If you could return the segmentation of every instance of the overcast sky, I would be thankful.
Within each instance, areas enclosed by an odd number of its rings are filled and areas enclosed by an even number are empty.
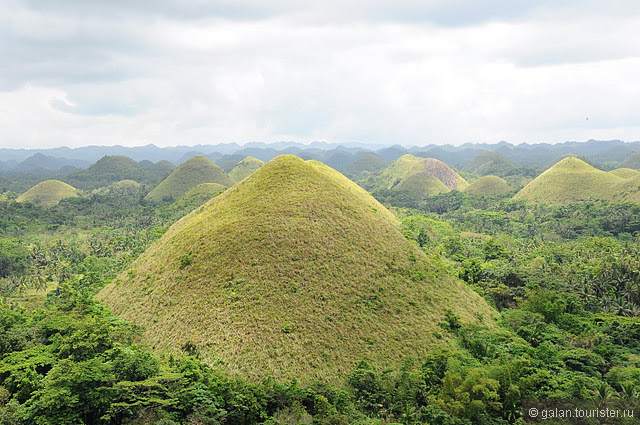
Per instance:
[[[141,145],[151,143],[163,146],[259,141],[354,141],[387,144],[459,144],[467,142],[553,142],[594,139],[640,140],[640,5],[639,1],[394,0],[326,0],[310,2],[297,0],[230,0],[224,1],[128,0],[0,0],[0,147],[44,147],[101,144]]]

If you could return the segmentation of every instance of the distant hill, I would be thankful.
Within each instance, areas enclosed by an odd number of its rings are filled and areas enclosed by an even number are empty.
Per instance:
[[[347,167],[344,172],[345,175],[354,180],[358,180],[371,174],[382,170],[388,166],[388,163],[381,157],[372,153],[367,153],[360,156]]]
[[[634,169],[636,170],[640,170],[640,152],[636,152],[631,154],[625,158],[625,160],[621,163],[621,167]]]
[[[484,176],[472,182],[464,191],[471,194],[484,196],[491,195],[495,195],[512,192],[515,190],[503,179],[494,175],[487,175],[489,176]]]
[[[30,203],[41,206],[45,208],[51,207],[56,205],[63,199],[73,197],[78,197],[78,191],[73,187],[63,182],[56,180],[47,180],[36,185],[18,197],[16,201],[20,203]]]
[[[485,175],[503,175],[515,165],[510,160],[500,153],[492,151],[484,151],[477,156],[462,169],[466,172],[484,176]]]
[[[449,192],[450,190],[445,184],[438,179],[430,176],[423,172],[417,172],[412,174],[411,174],[403,179],[396,185],[392,189],[395,191],[399,191],[409,193],[418,198],[437,195],[443,193]]]
[[[177,200],[190,189],[201,183],[218,183],[226,187],[231,186],[233,182],[222,168],[203,156],[195,156],[181,164],[149,193],[145,198],[147,201],[158,202],[165,200]]]
[[[571,202],[601,199],[604,200],[635,201],[637,189],[633,190],[633,184],[629,185],[633,179],[623,178],[631,174],[625,170],[616,170],[609,172],[602,171],[575,157],[570,157],[561,160],[532,181],[514,196],[514,200],[523,200],[534,203],[561,204]]]
[[[100,189],[96,192],[99,194],[111,197],[139,198],[143,192],[144,186],[136,181],[130,180],[123,180],[112,184],[105,188]]]
[[[448,190],[462,190],[468,186],[466,180],[459,175],[445,163],[433,158],[421,158],[408,154],[399,158],[393,162],[382,172],[380,180],[383,188],[390,189],[397,189],[401,190],[411,188],[412,192],[418,194],[419,192],[430,193],[432,189],[437,193],[441,193],[438,185],[434,185],[433,179],[439,180]],[[417,190],[421,181],[430,187],[422,190]],[[414,174],[421,174],[421,176],[413,176],[406,184],[401,183]]]
[[[142,341],[162,351],[178,353],[187,342],[196,346],[203,360],[235,374],[257,380],[269,375],[283,381],[295,377],[306,383],[318,379],[335,382],[347,375],[363,357],[377,367],[396,366],[407,356],[420,358],[435,349],[454,344],[437,324],[444,320],[447,309],[461,317],[461,322],[490,325],[493,311],[478,294],[449,274],[442,265],[434,262],[415,244],[402,235],[396,218],[367,192],[330,167],[316,161],[305,161],[293,156],[279,156],[173,225],[162,237],[96,296],[119,316],[146,328]]]
[[[215,195],[224,191],[226,187],[218,183],[200,183],[189,190],[177,200],[174,203],[176,208],[191,210],[198,207],[212,199]]]
[[[165,160],[161,160],[156,163],[149,161],[141,161],[139,164],[157,178],[157,182],[161,181],[169,175],[176,167],[174,164],[169,161]]]
[[[253,157],[244,157],[233,169],[229,174],[229,176],[233,181],[237,182],[249,176],[264,164],[264,161],[258,159]]]
[[[150,184],[156,180],[153,174],[132,159],[124,156],[105,156],[97,162],[86,169],[76,172],[63,179],[68,183],[76,187],[83,189],[94,189],[107,186],[113,183],[123,180],[132,180],[137,182]]]
[[[91,164],[87,161],[75,160],[71,160],[64,158],[57,158],[40,153],[36,153],[16,165],[15,170],[22,171],[39,169],[52,170],[58,170],[66,166],[71,166],[79,168],[86,168]]]

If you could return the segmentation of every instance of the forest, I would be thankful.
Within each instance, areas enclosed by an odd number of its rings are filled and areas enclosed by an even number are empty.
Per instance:
[[[161,246],[180,224],[215,206],[219,214],[239,208],[233,196],[249,199],[265,186],[275,159],[262,166],[262,161],[236,179],[217,169],[225,181],[191,182],[178,190],[167,186],[155,200],[147,196],[160,182],[173,180],[141,173],[136,185],[114,187],[112,182],[136,178],[119,174],[102,184],[91,174],[91,184],[83,188],[82,174],[74,176],[79,191],[49,205],[7,189],[0,198],[0,424],[363,424],[500,425],[525,423],[523,404],[573,400],[595,408],[637,409],[640,386],[640,204],[632,199],[640,188],[609,199],[590,192],[588,199],[571,199],[567,202],[540,202],[536,196],[518,200],[517,192],[546,174],[527,166],[502,168],[507,190],[479,194],[465,188],[484,175],[468,167],[452,181],[439,163],[427,180],[418,180],[431,168],[414,168],[398,174],[399,159],[387,166],[361,164],[356,168],[337,170],[349,175],[392,212],[407,245],[424,255],[424,267],[411,255],[406,273],[399,264],[388,268],[416,285],[445,275],[489,305],[464,314],[442,303],[438,295],[425,293],[428,305],[443,305],[429,338],[435,341],[428,351],[406,356],[391,366],[364,357],[346,366],[348,371],[330,379],[310,379],[308,374],[254,377],[230,372],[222,362],[213,362],[206,346],[195,337],[169,350],[157,349],[145,337],[146,327],[117,315],[97,293],[141,272],[134,262],[150,247]],[[356,308],[378,317],[390,317],[392,284],[387,282],[386,293],[368,295]],[[176,260],[174,281],[197,272],[202,257],[194,250],[182,247]],[[305,168],[292,160],[290,179],[305,179],[313,172],[333,185],[343,184],[332,170]],[[249,284],[234,277],[231,303],[242,303]],[[302,333],[302,325],[292,321],[277,329],[278,339]],[[286,281],[288,296],[303,293],[305,288]],[[361,207],[346,201],[336,208],[346,214]],[[617,418],[615,424],[637,424],[637,418]],[[284,216],[293,223],[298,217],[283,205]],[[199,158],[196,173],[211,166]],[[611,179],[607,189],[628,181]],[[23,185],[34,185],[38,179],[30,175]],[[395,309],[412,309],[413,299]],[[285,202],[271,193],[270,203]],[[298,205],[313,206],[313,197]],[[592,173],[578,163],[579,173]],[[199,183],[207,185],[185,194]],[[162,317],[148,322],[162,324]],[[174,178],[182,184],[190,178]]]

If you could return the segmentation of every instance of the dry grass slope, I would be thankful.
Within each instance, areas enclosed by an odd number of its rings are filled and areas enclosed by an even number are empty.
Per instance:
[[[621,166],[627,168],[635,169],[636,170],[640,170],[640,152],[630,154],[622,163]]]
[[[225,190],[226,187],[218,183],[201,183],[192,188],[175,202],[175,205],[179,208],[195,208],[205,203],[211,199],[217,194]]]
[[[79,196],[77,189],[63,182],[56,180],[48,180],[37,184],[21,195],[16,200],[17,202],[24,203],[32,203],[47,208],[57,205],[62,199]]]
[[[407,192],[419,197],[434,196],[443,193],[450,192],[450,189],[438,179],[430,176],[423,172],[418,172],[410,175],[405,178],[393,188],[393,190]]]
[[[231,186],[233,183],[225,171],[220,167],[204,156],[194,156],[180,165],[164,180],[145,197],[146,200],[153,202],[159,202],[165,200],[177,200],[190,189],[201,183],[217,183],[227,187]]]
[[[195,343],[205,361],[234,373],[257,379],[270,374],[282,380],[296,377],[308,382],[313,379],[335,381],[344,377],[361,358],[367,358],[377,366],[396,365],[405,356],[422,356],[438,345],[447,345],[451,338],[437,325],[448,308],[460,315],[464,323],[490,322],[493,312],[481,297],[428,258],[420,249],[401,234],[396,218],[368,193],[336,171],[321,163],[287,155],[275,158],[246,179],[227,190],[176,223],[127,270],[99,293],[97,298],[109,305],[115,313],[146,327],[145,342],[160,350],[176,352],[188,341]]]
[[[570,157],[562,160],[547,170],[535,179],[514,196],[513,198],[535,203],[560,204],[579,201],[596,200],[608,200],[640,202],[639,186],[634,184],[638,179],[633,176],[633,170],[616,170],[608,172],[597,169],[583,161],[574,157]]]
[[[484,196],[491,195],[496,195],[511,192],[515,190],[503,179],[497,176],[489,175],[480,178],[472,182],[464,191],[476,195]]]
[[[233,169],[229,174],[229,176],[233,181],[237,182],[242,180],[250,175],[263,165],[265,163],[262,160],[249,156],[240,161]]]

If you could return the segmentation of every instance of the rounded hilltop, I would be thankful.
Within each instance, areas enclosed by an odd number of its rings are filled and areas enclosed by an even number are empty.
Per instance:
[[[233,183],[225,171],[219,166],[204,156],[197,155],[182,163],[151,191],[145,198],[147,201],[158,202],[165,200],[176,200],[192,188],[201,183],[218,183],[225,187],[230,187]]]
[[[233,168],[229,174],[229,176],[233,181],[237,182],[249,176],[264,164],[264,161],[253,157],[248,156],[243,159]]]
[[[394,216],[368,193],[336,171],[321,163],[284,155],[271,160],[250,176],[214,198],[176,223],[126,270],[97,295],[117,314],[146,328],[144,342],[162,351],[177,352],[187,343],[195,344],[205,362],[219,365],[232,373],[258,379],[270,375],[280,379],[300,378],[307,381],[317,379],[333,381],[349,372],[360,359],[367,358],[376,366],[395,365],[405,356],[423,356],[436,346],[449,345],[448,336],[438,340],[435,335],[447,309],[459,314],[465,323],[477,323],[480,317],[490,318],[493,311],[480,296],[446,272],[443,266],[433,262],[417,245],[404,237]]]
[[[46,208],[57,205],[62,199],[75,197],[79,196],[77,189],[59,180],[48,180],[37,184],[21,195],[15,200],[20,203],[31,203]]]
[[[381,176],[382,184],[383,188],[407,192],[420,197],[427,196],[431,196],[455,190],[464,190],[469,184],[457,172],[443,162],[434,158],[422,158],[409,154],[402,156],[390,164],[383,172]]]
[[[522,200],[533,203],[560,204],[593,200],[623,201],[640,202],[640,184],[634,185],[638,177],[634,176],[632,171],[616,170],[609,172],[602,171],[575,157],[568,157],[561,160],[532,181],[514,196],[513,200]]]
[[[472,182],[463,192],[470,193],[470,194],[484,196],[491,195],[495,195],[512,192],[515,190],[503,179],[494,175],[487,175],[489,176],[484,176]]]

